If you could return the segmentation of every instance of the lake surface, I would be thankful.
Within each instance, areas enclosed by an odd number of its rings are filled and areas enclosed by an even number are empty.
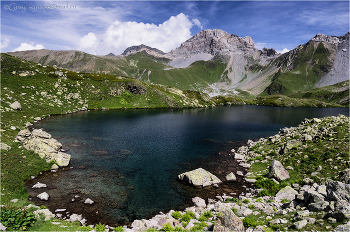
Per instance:
[[[126,223],[183,205],[188,202],[188,191],[197,191],[176,180],[177,175],[190,170],[210,164],[218,155],[220,151],[229,150],[237,146],[238,142],[274,135],[283,127],[297,126],[305,118],[321,117],[342,114],[349,116],[349,108],[291,108],[256,106],[229,106],[203,109],[163,109],[100,111],[81,112],[69,115],[55,116],[36,124],[35,128],[42,128],[63,144],[63,148],[69,148],[68,153],[72,156],[70,168],[61,169],[56,173],[46,173],[36,179],[31,183],[43,182],[52,187],[48,190],[50,197],[49,208],[66,208],[73,213],[82,213],[91,221],[100,221],[111,224],[116,223]],[[88,197],[95,201],[95,205],[87,206],[82,203]],[[37,190],[27,188],[34,201],[38,201],[35,196]],[[235,193],[235,186],[232,185],[230,190]],[[226,172],[236,171],[229,167]],[[71,204],[73,197],[75,201]]]

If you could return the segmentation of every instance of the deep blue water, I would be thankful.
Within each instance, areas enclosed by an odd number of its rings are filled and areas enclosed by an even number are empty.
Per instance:
[[[114,220],[119,221],[128,221],[145,217],[183,204],[185,200],[185,191],[176,179],[177,175],[186,171],[184,163],[191,163],[194,168],[199,159],[208,159],[232,141],[241,141],[274,135],[283,127],[297,126],[305,118],[321,117],[341,114],[350,115],[347,108],[291,108],[256,106],[232,106],[201,109],[193,109],[171,110],[165,109],[98,111],[83,112],[70,115],[54,116],[35,126],[47,131],[66,147],[71,149],[67,152],[73,156],[70,165],[74,168],[67,172],[59,173],[53,178],[48,175],[43,178],[40,182],[48,181],[58,189],[50,191],[51,201],[61,198],[62,192],[67,193],[73,190],[81,191],[80,195],[96,200],[104,209],[104,213]]]

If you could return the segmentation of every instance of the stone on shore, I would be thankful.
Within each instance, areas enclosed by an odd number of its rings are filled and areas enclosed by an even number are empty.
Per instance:
[[[196,207],[200,207],[205,208],[206,206],[205,200],[199,197],[194,197],[196,198],[192,198],[192,201]]]
[[[269,170],[268,177],[270,178],[274,178],[278,180],[279,181],[289,179],[290,177],[288,172],[278,160],[273,160],[270,167],[269,166]]]
[[[16,137],[15,142],[21,142],[26,149],[33,151],[39,154],[40,158],[45,158],[47,162],[53,161],[59,166],[68,166],[70,161],[71,155],[61,152],[62,144],[57,141],[56,139],[52,138],[50,134],[40,129],[36,129],[31,132],[27,129],[25,129],[20,131]]]
[[[211,173],[207,171],[202,168],[199,168],[192,171],[186,172],[179,175],[178,174],[178,179],[193,185],[196,187],[206,187],[211,185],[214,184],[222,183],[222,181],[214,175]]]
[[[215,223],[213,231],[215,232],[228,231],[233,231],[237,232],[244,231],[244,226],[242,221],[239,217],[235,215],[231,209],[227,207],[220,207],[220,215]]]
[[[40,209],[33,212],[35,214],[37,218],[40,218],[41,213],[42,214],[46,217],[45,218],[44,220],[47,221],[52,219],[52,217],[53,219],[55,215],[51,212],[50,213],[49,209]]]

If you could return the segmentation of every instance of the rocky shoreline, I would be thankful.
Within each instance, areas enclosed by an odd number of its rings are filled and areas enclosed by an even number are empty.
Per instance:
[[[237,197],[227,193],[205,200],[196,196],[192,200],[194,206],[187,207],[182,211],[171,210],[167,213],[160,213],[151,218],[133,221],[129,227],[124,226],[124,231],[166,230],[189,230],[242,231],[302,230],[316,226],[316,232],[319,228],[323,230],[346,231],[350,230],[350,192],[349,169],[337,170],[338,176],[331,178],[317,177],[322,171],[322,166],[313,172],[306,175],[302,173],[302,181],[287,184],[274,195],[267,195],[261,194],[264,190],[263,188],[249,187]],[[349,125],[349,118],[344,116],[320,118],[315,118],[311,120],[305,119],[298,127],[284,128],[276,135],[260,139],[256,142],[249,140],[246,146],[242,146],[238,150],[232,149],[229,156],[242,167],[250,171],[244,174],[245,183],[256,185],[267,178],[279,186],[285,180],[289,180],[289,173],[302,163],[296,158],[294,166],[283,167],[282,163],[287,162],[284,157],[293,155],[297,151],[303,152],[314,144],[322,140],[336,142],[335,137],[338,133],[333,129],[342,125]],[[35,214],[44,213],[47,219],[61,215],[64,209],[57,209],[54,214],[47,209],[38,209]],[[30,134],[20,131],[18,141],[26,141],[22,138],[37,138],[36,134],[47,133],[35,131]],[[73,214],[65,219],[71,221],[79,221],[85,227],[86,221],[81,215]],[[234,181],[234,177],[242,175],[242,171],[230,172],[226,172],[226,181]],[[349,167],[349,158],[344,156],[337,156],[337,162]],[[255,164],[266,164],[268,168],[261,170],[253,170]],[[217,184],[220,188],[220,182],[216,183],[202,184],[202,186]],[[84,198],[86,204],[94,203]],[[106,225],[106,231],[114,228]],[[331,157],[328,162],[336,161]],[[52,139],[46,136],[40,137],[46,139]]]

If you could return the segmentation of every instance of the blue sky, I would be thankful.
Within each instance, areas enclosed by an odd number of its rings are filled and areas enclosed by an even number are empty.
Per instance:
[[[81,50],[93,54],[104,55],[110,52],[120,54],[128,47],[134,45],[145,44],[167,52],[179,46],[187,39],[204,29],[221,29],[231,34],[235,34],[241,37],[248,36],[252,37],[257,48],[274,48],[278,51],[293,49],[300,44],[305,43],[318,33],[340,36],[349,31],[349,1],[68,1],[1,1],[1,48],[2,52],[21,50],[40,49],[44,48],[54,50]]]

